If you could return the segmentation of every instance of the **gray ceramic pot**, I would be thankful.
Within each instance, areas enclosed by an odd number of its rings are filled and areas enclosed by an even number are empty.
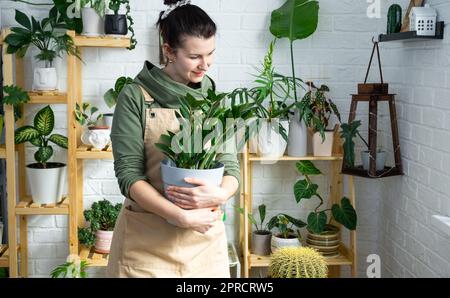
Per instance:
[[[251,245],[251,251],[253,254],[260,255],[269,255],[271,252],[271,239],[272,235],[270,231],[264,231],[258,232],[254,231],[252,234]]]

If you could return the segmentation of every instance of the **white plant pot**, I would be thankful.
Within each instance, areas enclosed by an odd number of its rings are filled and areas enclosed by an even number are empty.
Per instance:
[[[264,158],[273,159],[278,159],[283,156],[286,150],[287,143],[279,132],[279,123],[281,122],[282,127],[285,129],[287,134],[289,134],[289,120],[283,120],[279,121],[274,119],[270,122],[265,119],[261,119],[261,127],[258,133],[255,137],[250,140],[250,153],[256,153],[260,156]]]
[[[81,34],[82,35],[90,37],[95,37],[100,36],[104,34],[104,19],[98,15],[96,11],[92,8],[82,8],[81,10],[83,26],[83,30]]]
[[[26,170],[28,179],[30,186],[33,202],[39,204],[48,204],[57,203],[62,200],[64,186],[66,181],[66,174],[67,168],[65,164],[61,163],[54,163],[47,163],[48,168],[44,169],[40,168],[34,168],[34,166],[39,164],[33,164],[27,165]]]
[[[325,139],[322,144],[322,139],[320,133],[318,132],[314,133],[313,136],[313,152],[314,156],[332,156],[332,152],[334,139],[334,131],[325,131]]]
[[[376,157],[376,171],[381,171],[384,169],[385,165],[386,157],[386,152],[384,151],[380,151],[382,152],[377,152]],[[361,158],[364,170],[368,171],[370,170],[369,153],[371,152],[367,151],[361,151]]]
[[[289,125],[288,143],[287,147],[288,151],[288,156],[295,157],[302,157],[307,155],[307,148],[308,132],[306,124],[302,121],[299,120],[299,113],[297,109],[294,115],[290,118]]]
[[[107,114],[103,114],[103,119],[102,117],[103,123],[104,126],[108,126],[111,129],[112,128],[113,116],[115,114],[111,113],[105,113]]]
[[[81,137],[81,141],[86,145],[88,146],[92,146],[96,149],[100,149],[100,150],[106,147],[110,142],[110,127],[104,126],[100,126],[102,127],[90,127],[82,133]]]
[[[34,70],[33,81],[33,85],[32,89],[38,91],[47,91],[56,90],[57,88],[58,82],[56,68],[35,68]]]
[[[102,254],[108,254],[110,251],[111,244],[113,236],[113,231],[109,231],[97,230],[95,236],[96,236],[95,243],[95,251]]]
[[[281,238],[276,235],[272,235],[271,242],[271,252],[273,253],[277,251],[279,249],[285,247],[301,247],[302,245],[296,235],[291,235],[296,238]]]

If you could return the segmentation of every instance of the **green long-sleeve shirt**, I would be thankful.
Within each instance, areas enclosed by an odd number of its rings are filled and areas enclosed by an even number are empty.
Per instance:
[[[145,175],[145,159],[144,136],[146,117],[146,106],[143,94],[139,87],[140,84],[155,100],[153,107],[174,108],[178,108],[178,96],[185,96],[187,92],[195,96],[203,94],[206,95],[206,91],[213,86],[212,80],[206,76],[198,88],[192,88],[178,83],[172,80],[162,71],[157,67],[148,62],[146,62],[142,70],[135,79],[133,84],[126,85],[119,95],[114,114],[111,137],[114,159],[114,168],[121,192],[125,196],[131,199],[129,195],[129,189],[136,182],[142,180],[148,181]],[[239,162],[236,154],[223,153],[218,155],[218,161],[224,164],[225,168],[224,175],[234,176],[240,182],[240,171]]]

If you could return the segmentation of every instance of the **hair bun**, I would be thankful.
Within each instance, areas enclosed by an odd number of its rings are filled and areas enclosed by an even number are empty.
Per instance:
[[[177,3],[178,2],[183,1],[181,0],[164,0],[164,4],[167,5],[172,5]]]

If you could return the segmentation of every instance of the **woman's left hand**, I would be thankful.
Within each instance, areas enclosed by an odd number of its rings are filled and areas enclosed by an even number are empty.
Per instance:
[[[201,208],[216,207],[225,203],[228,199],[227,194],[227,190],[223,188],[209,184],[203,179],[189,178],[185,178],[185,182],[199,186],[192,188],[169,186],[166,191],[169,200],[178,206],[184,209],[196,209]]]

